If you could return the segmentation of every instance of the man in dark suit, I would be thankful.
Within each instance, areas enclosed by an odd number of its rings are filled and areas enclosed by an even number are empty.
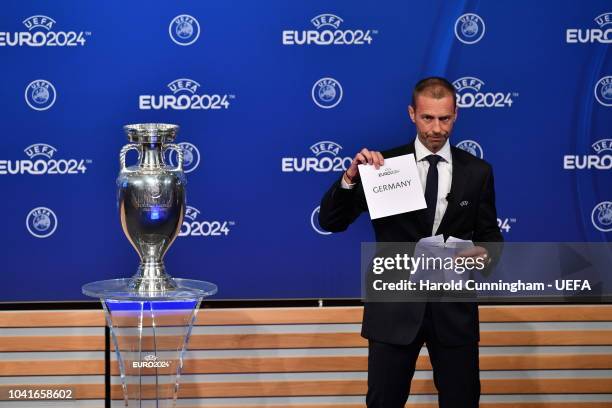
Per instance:
[[[474,241],[476,246],[460,255],[484,259],[489,262],[499,255],[486,243],[503,241],[497,222],[492,168],[488,163],[464,151],[451,146],[448,140],[457,116],[455,88],[444,78],[432,77],[419,81],[414,88],[409,114],[417,129],[417,137],[412,143],[383,152],[362,149],[355,157],[343,176],[333,184],[322,199],[319,218],[321,227],[332,232],[344,231],[363,212],[368,210],[357,167],[360,163],[374,165],[377,169],[384,164],[384,159],[411,153],[415,155],[419,176],[425,191],[426,209],[372,220],[377,242],[416,242],[425,237],[441,234]],[[365,302],[362,335],[369,340],[367,407],[373,408],[403,408],[408,397],[417,358],[422,345],[426,343],[433,370],[434,383],[438,391],[439,407],[444,408],[465,408],[478,407],[480,392],[478,353],[479,328],[477,303],[407,302]]]

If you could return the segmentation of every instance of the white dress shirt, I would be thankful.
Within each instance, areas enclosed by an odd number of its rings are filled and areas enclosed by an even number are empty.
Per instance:
[[[452,177],[452,156],[449,142],[447,140],[443,147],[437,153],[442,159],[437,163],[438,175],[438,193],[432,233],[434,236],[440,224],[448,205],[447,196],[450,192]],[[415,140],[415,157],[418,171],[423,190],[425,193],[427,175],[429,168],[429,162],[424,158],[433,153],[426,148],[417,137]],[[348,184],[342,177],[341,187],[345,189],[352,189],[355,184]]]

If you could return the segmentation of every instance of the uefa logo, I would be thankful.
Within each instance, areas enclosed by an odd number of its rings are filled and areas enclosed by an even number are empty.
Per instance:
[[[605,76],[599,80],[595,86],[594,93],[595,97],[600,104],[608,107],[612,106],[612,76]]]
[[[37,238],[46,238],[50,236],[55,232],[58,223],[56,215],[51,209],[44,207],[37,207],[29,212],[26,218],[26,226],[31,235]]]
[[[595,206],[592,212],[591,217],[592,222],[595,228],[602,232],[608,232],[612,231],[612,201],[603,201]]]
[[[25,100],[29,107],[38,111],[43,111],[52,107],[56,100],[56,91],[54,86],[49,81],[40,79],[30,82],[27,86],[25,92]]]
[[[317,206],[313,211],[311,214],[311,220],[310,220],[312,228],[314,229],[314,231],[321,235],[330,235],[333,233],[324,230],[320,225],[318,221],[319,214],[320,210],[320,206]]]
[[[469,153],[478,158],[483,159],[484,156],[482,147],[475,141],[471,140],[464,140],[458,143],[457,143],[456,147],[465,151]]]
[[[342,87],[338,81],[329,77],[322,78],[315,83],[312,89],[312,98],[315,104],[321,108],[326,109],[331,109],[338,105],[342,99],[343,95]]]
[[[189,15],[183,14],[175,17],[171,22],[169,26],[169,35],[173,42],[181,46],[187,46],[193,44],[200,37],[200,26],[197,20]]]
[[[472,13],[462,14],[456,21],[455,26],[455,34],[458,40],[465,44],[471,45],[480,41],[484,35],[485,31],[485,25],[483,19],[476,14]]]
[[[181,148],[183,152],[183,165],[184,173],[189,173],[195,170],[198,166],[200,162],[200,155],[199,151],[196,146],[190,143],[186,142],[177,143]],[[169,161],[172,166],[176,166],[177,162],[177,157],[176,151],[172,150],[169,155]]]

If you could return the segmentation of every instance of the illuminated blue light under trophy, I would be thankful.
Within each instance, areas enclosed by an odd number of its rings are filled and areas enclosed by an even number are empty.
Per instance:
[[[134,277],[93,282],[82,287],[84,294],[101,299],[110,328],[120,374],[125,407],[133,407],[147,406],[162,407],[175,407],[178,398],[179,382],[184,356],[201,299],[216,293],[217,286],[208,282],[175,278],[167,274],[163,257],[179,233],[185,210],[185,177],[183,173],[183,154],[181,148],[173,143],[178,130],[177,124],[130,124],[124,127],[130,142],[120,150],[120,172],[117,179],[119,212],[122,228],[129,241],[140,256],[140,264]],[[174,149],[177,157],[177,167],[169,167],[164,162],[164,152]],[[126,167],[126,155],[131,149],[138,152],[138,163],[134,166]]]

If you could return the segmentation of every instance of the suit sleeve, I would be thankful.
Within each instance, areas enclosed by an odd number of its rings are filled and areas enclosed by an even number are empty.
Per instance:
[[[367,206],[362,186],[360,182],[353,189],[343,189],[341,186],[341,178],[339,178],[324,195],[321,202],[319,216],[319,223],[322,228],[330,232],[340,232],[346,230],[350,224],[354,222],[363,211],[367,211]]]
[[[501,255],[503,238],[497,223],[497,215],[495,203],[494,178],[492,168],[488,166],[481,191],[478,209],[478,213],[476,219],[476,225],[473,240],[477,245],[485,247],[488,251],[494,265],[499,259]],[[489,274],[492,268],[487,268]]]

